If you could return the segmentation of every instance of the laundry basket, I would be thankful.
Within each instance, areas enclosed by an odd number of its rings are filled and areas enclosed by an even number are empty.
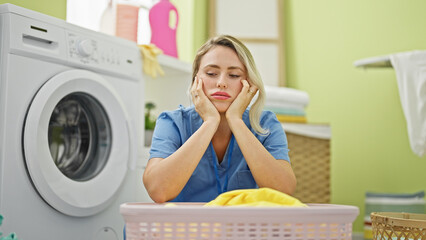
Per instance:
[[[142,203],[126,203],[121,205],[120,210],[126,224],[126,240],[279,240],[352,240],[352,223],[359,213],[358,208],[353,206],[322,204],[311,204],[306,207],[260,207],[216,206],[206,207],[202,204],[186,203],[181,203],[171,206],[162,204]]]
[[[426,240],[426,214],[403,213],[389,212],[372,212],[371,215],[372,227],[373,239],[376,240]]]

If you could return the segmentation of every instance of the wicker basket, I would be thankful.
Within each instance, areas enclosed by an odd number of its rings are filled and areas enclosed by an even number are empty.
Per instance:
[[[306,203],[330,203],[330,140],[305,136],[286,132],[290,151],[289,154],[292,166],[297,179],[297,187],[293,196]]]
[[[371,215],[372,225],[373,239],[376,240],[426,240],[426,214],[403,213],[387,212],[372,212]]]

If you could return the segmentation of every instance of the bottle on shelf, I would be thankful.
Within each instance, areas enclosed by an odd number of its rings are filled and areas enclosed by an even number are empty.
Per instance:
[[[111,35],[115,35],[116,26],[116,22],[115,7],[113,4],[113,0],[109,0],[108,4],[101,17],[100,22],[100,32],[102,32]]]
[[[168,0],[161,0],[151,8],[149,12],[149,20],[151,28],[151,43],[155,44],[159,48],[167,55],[178,58],[176,38],[176,33],[179,19],[178,12],[175,6]]]
[[[136,4],[134,4],[130,1],[121,1],[117,3],[116,9],[117,7],[116,28],[116,36],[118,36],[132,41],[137,42],[138,24],[139,6]]]

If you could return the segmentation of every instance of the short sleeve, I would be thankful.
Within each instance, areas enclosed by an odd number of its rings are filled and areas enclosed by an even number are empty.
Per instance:
[[[157,119],[156,124],[153,135],[150,153],[150,158],[166,158],[172,154],[182,145],[181,141],[180,132],[177,124],[173,118],[169,114],[164,112],[160,114],[160,115]]]
[[[269,130],[269,134],[262,140],[264,146],[275,159],[286,160],[290,162],[290,159],[288,153],[289,152],[287,139],[284,131],[281,124],[277,119],[275,114],[269,111],[265,111],[261,121],[261,125]]]

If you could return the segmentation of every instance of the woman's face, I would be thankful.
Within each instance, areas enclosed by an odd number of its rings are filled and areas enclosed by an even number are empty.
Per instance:
[[[248,80],[245,67],[238,57],[236,53],[230,48],[222,46],[215,46],[206,53],[202,58],[200,62],[200,66],[198,71],[197,76],[203,80],[203,89],[206,95],[215,106],[220,113],[225,113],[231,104],[236,99],[242,88],[241,80]]]

